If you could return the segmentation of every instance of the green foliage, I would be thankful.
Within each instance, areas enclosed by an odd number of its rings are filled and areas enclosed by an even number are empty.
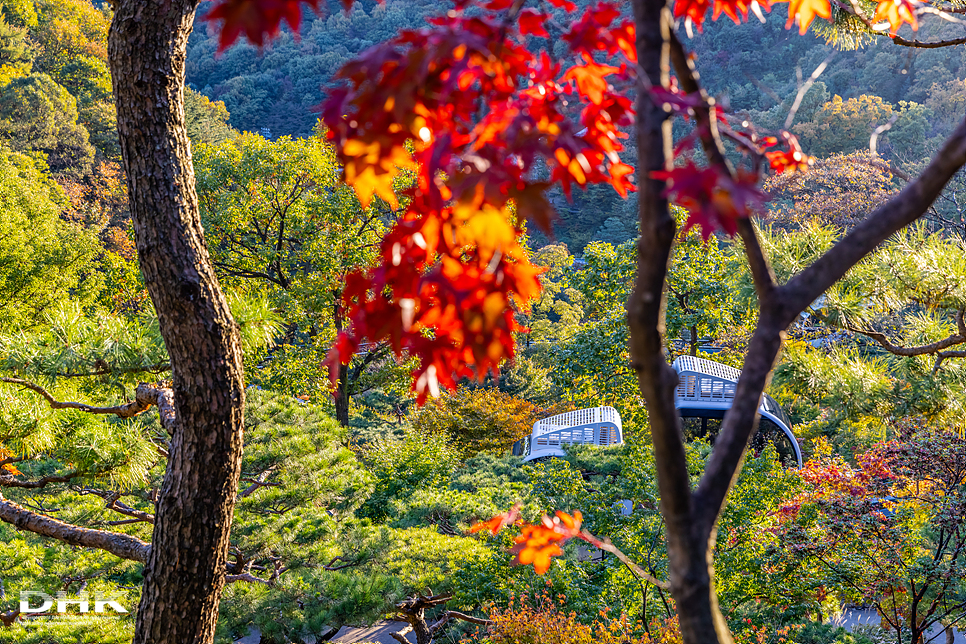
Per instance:
[[[435,488],[443,485],[458,465],[459,451],[451,445],[446,435],[429,433],[412,430],[401,440],[378,440],[365,448],[364,458],[375,480],[374,492],[361,509],[360,515],[378,520],[388,516],[391,502],[410,497],[419,488]]]
[[[686,352],[696,356],[701,345],[709,342],[717,346],[739,345],[731,349],[744,347],[744,338],[750,336],[750,325],[755,313],[740,296],[739,280],[745,270],[743,263],[735,253],[733,245],[715,238],[704,241],[698,231],[693,229],[686,234],[680,236],[673,249],[672,264],[667,278],[668,302],[666,317],[667,333],[670,339],[686,338]],[[684,213],[676,209],[677,217],[682,218]]]
[[[498,453],[510,449],[514,442],[530,434],[534,423],[539,419],[569,410],[568,405],[558,405],[545,408],[494,389],[478,389],[462,386],[455,394],[445,394],[417,411],[412,420],[412,427],[426,433],[443,433],[457,446],[466,458],[485,451]]]
[[[91,170],[95,150],[90,144],[87,130],[79,123],[75,97],[46,74],[32,74],[14,79],[0,89],[0,134],[11,148],[19,151],[43,153],[52,171],[65,174],[84,175]]]
[[[845,450],[864,446],[888,438],[884,419],[923,415],[950,426],[962,426],[964,365],[957,359],[940,360],[938,350],[902,355],[904,349],[914,349],[952,338],[953,348],[959,343],[957,316],[966,306],[966,295],[961,287],[966,276],[963,241],[930,233],[920,225],[896,236],[854,268],[808,309],[809,319],[800,331],[807,342],[790,343],[782,363],[776,371],[774,393],[796,419],[808,424],[797,429],[807,439],[823,435]],[[763,237],[780,278],[810,262],[832,244],[840,233],[832,229],[810,224],[797,233]]]
[[[184,98],[185,119],[187,131],[194,145],[207,145],[216,146],[235,136],[236,132],[227,124],[230,116],[223,102],[219,101],[212,101],[206,96],[186,86]]]
[[[133,621],[95,616],[83,617],[79,616],[68,620],[50,620],[46,622],[39,619],[32,619],[28,625],[15,624],[0,631],[0,644],[49,644],[67,642],[74,644],[126,644],[132,640],[134,628]]]
[[[29,29],[31,39],[35,44],[37,54],[34,65],[34,72],[48,75],[76,99],[80,124],[89,132],[91,142],[102,157],[120,161],[120,153],[113,102],[111,78],[107,58],[107,36],[110,20],[110,13],[106,6],[101,7],[85,0],[34,0],[37,14],[37,24]]]
[[[902,101],[898,109],[881,97],[873,94],[863,95],[845,100],[837,94],[820,108],[809,121],[800,122],[792,128],[800,138],[803,146],[812,155],[823,157],[838,153],[848,153],[869,148],[871,134],[878,126],[887,124],[895,117],[894,124],[882,138],[892,143],[894,149],[903,151],[919,149],[923,142],[927,124],[925,108],[920,104]],[[892,79],[893,75],[877,72],[877,77]]]
[[[338,306],[348,271],[371,264],[392,213],[381,202],[362,209],[353,191],[342,183],[334,152],[321,135],[295,140],[286,137],[273,141],[258,135],[246,134],[225,138],[218,145],[198,145],[194,158],[201,212],[214,265],[223,284],[267,300],[273,309],[283,312],[284,333],[279,347],[258,360],[258,369],[250,369],[251,382],[319,402],[331,402],[325,358],[335,336],[344,323]],[[405,376],[405,367],[396,363],[386,347],[373,347],[368,355],[358,356],[340,380],[351,398],[379,388],[398,389]]]
[[[60,215],[63,202],[63,193],[38,166],[35,160],[23,155],[0,149],[0,324],[7,331],[19,324],[30,326],[37,323],[41,312],[55,308],[71,294],[80,303],[98,290],[98,278],[89,272],[97,250],[93,236],[61,220]]]

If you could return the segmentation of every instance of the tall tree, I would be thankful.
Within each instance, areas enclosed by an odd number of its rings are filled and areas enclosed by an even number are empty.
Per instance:
[[[285,137],[272,141],[255,134],[243,134],[218,146],[200,145],[194,156],[200,207],[216,271],[227,286],[265,291],[279,310],[284,310],[287,327],[285,346],[260,365],[256,383],[314,399],[328,399],[329,389],[324,358],[337,334],[345,328],[342,294],[348,272],[372,265],[392,214],[383,201],[362,209],[351,188],[342,183],[334,149],[319,136],[295,140]],[[385,344],[373,346],[350,365],[340,366],[334,393],[336,417],[344,425],[348,425],[351,398],[390,380],[400,371]]]
[[[165,480],[159,495],[152,541],[146,563],[144,586],[137,618],[135,642],[200,643],[212,641],[225,574],[229,531],[241,469],[244,390],[239,333],[213,271],[203,236],[183,104],[186,46],[198,0],[117,0],[111,26],[108,51],[118,118],[118,126],[140,265],[159,320],[161,334],[172,363],[174,417],[168,419],[172,440]]]

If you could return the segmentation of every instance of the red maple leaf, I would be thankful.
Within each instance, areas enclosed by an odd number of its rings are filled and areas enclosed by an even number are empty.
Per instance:
[[[318,12],[321,0],[218,0],[217,4],[201,19],[208,22],[222,21],[218,51],[222,52],[236,40],[243,32],[249,41],[260,46],[278,33],[283,20],[287,21],[291,28],[297,32],[301,19],[301,5],[303,1]],[[345,0],[348,7],[352,0]]]
[[[524,35],[532,35],[549,39],[549,35],[544,26],[544,23],[548,16],[533,9],[524,9],[520,14],[519,19],[520,33]]]

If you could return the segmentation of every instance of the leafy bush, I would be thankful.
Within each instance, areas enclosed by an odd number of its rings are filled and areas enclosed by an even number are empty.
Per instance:
[[[378,440],[365,450],[363,455],[376,482],[374,492],[358,512],[362,516],[377,520],[388,518],[393,500],[409,498],[417,489],[428,489],[442,487],[459,464],[459,451],[450,444],[447,436],[412,430],[401,440]]]

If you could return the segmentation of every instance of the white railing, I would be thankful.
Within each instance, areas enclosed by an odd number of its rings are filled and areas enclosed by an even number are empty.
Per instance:
[[[679,399],[696,400],[732,400],[735,395],[737,381],[740,376],[740,371],[726,365],[693,356],[682,356],[675,360],[673,366],[679,375],[679,383],[674,396]]]
[[[618,429],[622,429],[620,416],[615,408],[607,406],[590,408],[567,412],[537,421],[533,428],[533,436],[557,430],[564,427],[576,427],[607,422],[616,425]]]

